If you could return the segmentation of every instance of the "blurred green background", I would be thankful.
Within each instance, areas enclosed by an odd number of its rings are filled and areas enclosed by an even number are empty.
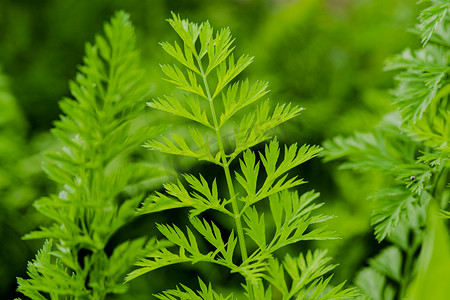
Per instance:
[[[166,20],[172,11],[194,22],[209,21],[214,28],[230,27],[235,39],[237,54],[251,54],[256,61],[244,72],[251,80],[269,80],[271,92],[268,97],[278,102],[291,102],[306,108],[303,114],[276,133],[282,143],[317,144],[336,135],[368,130],[378,123],[382,115],[391,110],[389,90],[393,85],[393,74],[381,71],[386,59],[404,48],[417,46],[415,39],[407,30],[414,24],[418,10],[413,0],[135,0],[124,1],[36,0],[1,0],[0,5],[0,298],[7,299],[15,296],[16,276],[26,277],[26,262],[32,258],[43,241],[22,241],[21,236],[45,222],[31,205],[34,200],[57,189],[41,170],[42,152],[58,146],[48,131],[59,115],[58,101],[69,94],[68,83],[75,75],[83,57],[85,43],[94,40],[94,35],[103,31],[103,23],[109,19],[115,10],[122,9],[129,13],[136,29],[138,45],[154,97],[171,92],[172,86],[161,80],[162,74],[158,64],[171,61],[159,46],[157,42],[176,39]],[[318,158],[295,171],[310,182],[299,190],[314,189],[321,192],[321,200],[326,203],[322,211],[338,216],[328,225],[342,236],[341,240],[318,244],[322,247],[326,247],[340,264],[335,274],[335,280],[352,279],[358,269],[379,249],[369,225],[371,208],[366,196],[384,180],[376,174],[355,174],[337,170],[338,163],[323,164]],[[144,276],[133,282],[128,297],[145,300],[158,286],[173,287],[166,283],[159,283]],[[209,172],[203,165],[180,166],[185,172],[188,167],[199,173]],[[162,270],[157,275],[166,279],[172,270]],[[147,233],[145,225],[140,224],[141,228],[128,229]],[[157,118],[150,113],[147,117],[149,124]],[[212,270],[202,270],[210,276],[215,276]],[[182,278],[174,278],[174,285]]]

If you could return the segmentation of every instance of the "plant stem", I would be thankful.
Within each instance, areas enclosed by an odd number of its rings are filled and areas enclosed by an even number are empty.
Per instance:
[[[402,280],[400,284],[400,299],[405,299],[408,285],[411,280],[412,275],[414,266],[414,255],[419,247],[423,246],[423,239],[419,238],[417,233],[415,233],[413,241],[406,254],[406,258],[403,271],[403,276]],[[442,166],[437,173],[437,174],[432,182],[432,189],[431,193],[432,199],[440,209],[442,204],[440,199],[442,195],[443,190],[445,190],[447,179],[448,170]]]
[[[242,260],[242,263],[248,259],[248,255],[245,241],[245,237],[242,225],[241,217],[237,200],[229,168],[229,162],[227,159],[218,123],[214,105],[213,101],[207,80],[200,58],[196,55],[197,60],[205,89],[211,112],[215,133],[218,141],[219,149],[221,154],[222,162],[227,184],[229,191],[229,195],[231,200],[237,234],[239,242]],[[253,289],[251,283],[251,281],[246,278],[248,289],[250,299],[253,299]]]
[[[406,254],[405,265],[404,263],[403,274],[402,279],[400,283],[400,297],[397,299],[404,299],[406,296],[406,291],[407,293],[409,283],[411,279],[413,268],[414,255],[418,248],[421,244],[421,242],[417,242],[417,238],[414,237],[414,239]]]
[[[436,202],[439,208],[441,209],[445,208],[447,203],[443,203],[442,198],[443,195],[445,190],[448,183],[448,175],[449,171],[445,166],[441,166],[439,171],[438,171],[435,179],[433,183],[432,197]]]

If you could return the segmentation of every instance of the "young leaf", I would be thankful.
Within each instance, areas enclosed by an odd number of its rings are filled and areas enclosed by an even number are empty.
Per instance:
[[[419,18],[420,23],[418,24],[418,28],[422,35],[422,43],[425,44],[427,43],[442,21],[444,20],[450,9],[450,3],[446,0],[423,0],[420,2],[430,2],[433,4],[425,9],[421,11]]]
[[[144,139],[161,130],[153,126],[146,128],[138,125],[136,118],[142,113],[149,86],[144,81],[138,53],[135,47],[135,36],[133,27],[126,12],[119,12],[104,26],[105,36],[96,36],[94,45],[87,44],[84,61],[74,81],[69,84],[73,99],[63,99],[60,104],[63,115],[55,124],[54,134],[63,144],[58,152],[48,154],[45,168],[50,178],[60,184],[60,193],[36,201],[35,208],[55,222],[29,234],[25,238],[37,238],[54,239],[46,243],[29,267],[29,279],[18,279],[20,293],[35,299],[57,299],[68,298],[104,299],[107,294],[123,293],[126,287],[123,283],[122,276],[135,261],[139,259],[147,243],[145,239],[137,239],[115,247],[111,243],[112,257],[106,253],[106,244],[110,245],[111,236],[121,227],[135,217],[135,210],[144,196],[137,193],[128,194],[128,188],[139,183],[139,177],[142,173],[142,166],[137,166],[131,161],[130,154],[135,151]],[[146,173],[148,180],[154,176]]]
[[[259,215],[255,207],[251,207],[251,208],[247,210],[244,216],[245,223],[247,224],[248,228],[245,228],[247,234],[257,245],[261,249],[266,249],[266,235],[265,228],[264,214]]]
[[[195,147],[179,134],[172,134],[171,139],[163,137],[163,142],[151,141],[146,144],[149,149],[211,161],[223,169],[228,192],[223,200],[219,182],[215,179],[204,176],[183,175],[189,186],[185,187],[181,182],[165,185],[166,194],[156,193],[144,202],[141,213],[149,213],[177,207],[192,207],[189,220],[199,235],[207,241],[213,249],[206,254],[200,253],[194,233],[188,228],[186,234],[175,225],[157,225],[162,234],[179,248],[178,254],[162,249],[139,263],[140,268],[129,275],[128,280],[161,267],[183,262],[209,262],[224,266],[232,273],[239,273],[245,280],[244,288],[249,299],[272,299],[272,286],[265,287],[263,279],[282,290],[286,299],[313,293],[315,298],[328,297],[344,297],[353,293],[342,289],[343,284],[327,289],[330,280],[318,278],[335,267],[325,265],[328,259],[304,268],[301,262],[294,267],[306,270],[314,283],[307,281],[311,290],[294,287],[289,291],[286,283],[265,274],[279,275],[283,270],[273,256],[273,252],[287,245],[304,240],[336,238],[334,233],[325,231],[325,226],[306,231],[310,225],[326,221],[331,217],[320,215],[311,217],[311,212],[320,206],[311,203],[319,195],[313,192],[304,193],[301,197],[286,190],[305,182],[294,177],[289,179],[287,172],[317,155],[321,149],[317,146],[285,147],[284,156],[279,163],[279,143],[275,139],[266,148],[265,155],[256,156],[249,148],[270,138],[272,129],[298,115],[303,109],[296,106],[277,104],[273,110],[267,101],[261,103],[252,111],[245,113],[243,109],[257,102],[268,92],[267,83],[258,81],[252,85],[246,80],[240,82],[235,80],[253,60],[246,54],[235,60],[233,53],[233,41],[229,28],[214,33],[209,23],[195,24],[174,15],[169,22],[183,41],[183,45],[163,43],[163,48],[187,69],[182,71],[178,66],[163,65],[162,69],[170,81],[189,94],[174,100],[172,96],[154,100],[150,106],[191,120],[206,126],[189,129]],[[200,281],[201,291],[197,293],[185,286],[156,295],[160,299],[215,299],[218,295]],[[273,239],[267,245],[265,214],[254,204],[265,199],[269,200],[276,227]],[[235,226],[228,235],[225,228],[219,227],[216,218],[210,221],[197,216],[210,208],[222,212]],[[244,151],[240,163],[241,170],[231,177],[230,163]],[[233,141],[228,141],[225,123],[235,121]],[[266,174],[262,187],[258,185],[260,167],[260,158]],[[245,233],[256,243],[253,252],[249,253]],[[215,135],[216,146],[211,148],[210,128]],[[239,194],[234,190],[237,182],[243,187],[243,193]],[[199,98],[204,98],[209,106],[209,112],[200,102]],[[308,264],[314,259],[307,254]],[[223,105],[217,101],[218,96],[222,98]]]
[[[370,268],[363,268],[358,274],[356,280],[356,284],[361,290],[365,295],[369,296],[370,299],[379,300],[394,300],[395,293],[390,285],[386,285],[386,279],[383,275],[376,271]]]
[[[402,254],[399,248],[393,246],[389,246],[391,247],[386,248],[378,255],[374,258],[369,260],[371,267],[379,272],[384,275],[399,282],[401,281],[402,272],[401,267],[402,258]]]
[[[225,297],[213,291],[211,284],[210,283],[207,287],[199,277],[200,291],[195,292],[191,289],[181,284],[181,286],[184,290],[183,292],[178,286],[176,290],[169,290],[165,291],[161,294],[153,295],[157,298],[161,300],[172,300],[176,299],[185,300],[225,300],[232,299],[231,296]]]
[[[375,226],[375,233],[377,240],[382,241],[394,229],[400,220],[401,217],[405,214],[407,206],[416,203],[417,201],[408,191],[401,188],[392,188],[388,189],[382,190],[372,197],[376,206],[373,214],[371,223]]]
[[[153,108],[171,113],[175,115],[183,117],[197,122],[210,128],[213,128],[209,121],[205,111],[203,111],[199,104],[197,100],[193,97],[187,98],[192,100],[188,102],[192,112],[190,112],[180,103],[178,99],[172,96],[168,96],[164,96],[165,99],[158,98],[153,100],[153,102],[148,102],[147,105]]]

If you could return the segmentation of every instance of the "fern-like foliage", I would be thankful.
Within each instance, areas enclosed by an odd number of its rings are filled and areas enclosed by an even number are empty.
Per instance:
[[[337,137],[332,141],[325,141],[324,146],[325,161],[344,158],[348,159],[341,164],[341,169],[351,169],[359,171],[373,171],[383,174],[387,182],[392,181],[392,185],[385,188],[372,195],[371,199],[375,201],[375,206],[372,218],[372,224],[375,228],[375,236],[380,241],[386,238],[396,226],[402,218],[406,217],[408,210],[417,209],[428,203],[430,195],[428,189],[431,177],[437,174],[439,170],[430,166],[427,162],[417,161],[417,153],[424,151],[423,147],[409,136],[402,133],[400,127],[400,115],[395,113],[386,116],[384,120],[375,128],[374,132],[366,133],[357,133],[351,137]]]
[[[330,160],[345,158],[347,160],[340,166],[360,171],[371,171],[381,172],[386,179],[386,186],[375,193],[372,197],[375,202],[372,223],[375,227],[376,238],[381,241],[388,237],[397,247],[386,249],[370,263],[371,268],[361,271],[357,279],[357,284],[372,299],[400,299],[408,295],[408,287],[413,281],[417,263],[417,252],[422,248],[421,259],[430,262],[436,253],[443,254],[439,247],[446,247],[445,237],[441,244],[433,244],[430,237],[436,233],[434,228],[442,228],[436,224],[435,207],[440,207],[443,216],[448,215],[448,210],[450,195],[450,73],[450,2],[446,0],[432,0],[419,16],[418,30],[422,37],[423,48],[415,51],[407,49],[401,54],[388,61],[386,69],[400,71],[396,78],[398,83],[393,93],[397,111],[390,114],[370,133],[357,133],[351,137],[338,137],[325,143],[325,159]],[[432,266],[428,263],[422,263],[421,267],[424,274],[438,278],[425,289],[425,284],[415,282],[416,292],[409,292],[410,296],[417,295],[450,295],[450,291],[436,273],[426,273]],[[450,253],[444,253],[441,262],[448,262]],[[404,264],[399,266],[397,262],[403,258]],[[441,270],[449,265],[444,263]]]
[[[400,295],[398,291],[399,287],[406,286],[410,280],[407,269],[411,266],[404,267],[413,263],[411,252],[416,250],[421,241],[415,237],[410,241],[409,225],[407,221],[402,220],[397,226],[395,231],[388,237],[393,244],[385,248],[377,255],[373,258],[369,259],[368,266],[359,271],[356,276],[355,283],[362,292],[361,299],[380,299],[390,300],[399,299]]]
[[[448,34],[445,34],[447,29],[448,24],[446,21],[446,19],[448,23],[449,15],[450,3],[448,0],[423,0],[419,2],[431,4],[422,11],[419,17],[419,22],[417,26],[422,38],[422,43],[425,44],[430,40],[435,41],[442,41],[447,42],[447,45],[450,45],[448,38]]]
[[[184,175],[184,181],[166,184],[164,193],[157,193],[145,200],[138,213],[145,214],[158,212],[166,209],[186,207],[190,208],[189,220],[191,224],[184,229],[174,224],[158,224],[159,231],[178,248],[175,252],[165,248],[149,255],[138,263],[139,268],[128,275],[127,281],[162,267],[184,262],[208,262],[226,267],[233,273],[241,274],[245,281],[244,285],[248,299],[272,299],[272,289],[277,289],[284,299],[335,299],[349,297],[355,293],[352,289],[343,289],[343,284],[333,288],[328,287],[330,278],[323,277],[334,268],[322,251],[296,257],[287,256],[280,264],[274,254],[280,248],[305,240],[335,239],[337,234],[326,230],[322,223],[331,217],[311,214],[321,205],[313,203],[319,195],[312,191],[301,195],[287,190],[306,182],[304,180],[288,176],[289,171],[319,154],[321,147],[292,145],[281,150],[277,139],[272,140],[260,154],[248,149],[270,138],[270,130],[301,113],[302,107],[278,104],[272,109],[268,101],[260,101],[269,92],[267,83],[235,80],[253,60],[247,54],[235,59],[233,52],[233,39],[228,28],[215,32],[208,22],[198,25],[173,14],[169,22],[182,41],[182,45],[166,43],[161,44],[165,51],[177,60],[179,64],[161,66],[167,80],[184,92],[180,95],[166,96],[151,101],[148,106],[194,121],[189,131],[190,137],[175,133],[161,139],[148,141],[145,146],[150,149],[172,154],[192,157],[218,165],[223,169],[228,192],[221,191],[216,178],[205,178],[201,175]],[[185,286],[156,295],[160,299],[228,299],[215,292],[200,280],[200,289],[197,293]],[[216,220],[205,219],[201,214],[208,210],[212,210],[222,214],[234,224],[234,229],[228,232],[219,227]],[[268,200],[275,229],[273,233],[268,230],[266,214],[256,204]],[[213,250],[205,251],[197,236],[209,243]],[[230,167],[232,162],[239,157],[239,169],[233,172]],[[257,103],[256,107],[249,111],[244,108]],[[285,273],[292,279],[284,281]]]
[[[105,248],[112,235],[135,216],[134,212],[144,195],[126,193],[125,188],[130,185],[136,183],[139,166],[132,163],[128,157],[155,128],[130,129],[133,121],[143,110],[148,89],[143,80],[143,72],[139,67],[139,55],[135,48],[135,37],[133,27],[126,12],[118,12],[104,28],[106,37],[96,35],[95,44],[86,46],[86,56],[75,81],[70,84],[72,99],[64,99],[59,103],[63,114],[52,132],[64,146],[60,151],[47,154],[48,159],[44,169],[49,177],[61,186],[59,193],[36,201],[35,208],[55,223],[49,227],[43,227],[39,230],[26,235],[27,239],[43,238],[48,240],[28,267],[29,279],[18,278],[18,290],[26,296],[35,299],[103,299],[107,294],[125,292],[122,275],[145,251],[158,246],[154,240],[148,242],[143,238],[127,241],[115,247],[110,255],[106,253]]]

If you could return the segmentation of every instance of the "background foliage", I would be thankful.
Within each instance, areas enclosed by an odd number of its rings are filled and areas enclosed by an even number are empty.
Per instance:
[[[306,108],[301,117],[277,131],[278,139],[287,144],[296,143],[321,144],[326,138],[372,129],[386,112],[391,111],[389,90],[393,85],[393,73],[382,71],[386,59],[408,46],[415,47],[419,44],[405,29],[413,26],[419,9],[412,0],[315,0],[283,1],[267,0],[199,1],[159,0],[137,1],[52,1],[5,0],[0,3],[0,64],[3,68],[0,83],[0,239],[4,241],[0,258],[0,295],[4,298],[15,296],[16,276],[24,277],[26,261],[32,258],[40,244],[19,239],[27,232],[46,222],[30,205],[34,200],[56,189],[40,170],[42,157],[37,153],[57,147],[58,142],[46,133],[60,113],[57,102],[69,94],[68,81],[74,77],[83,56],[85,41],[94,41],[95,34],[102,31],[103,24],[118,8],[129,12],[136,29],[137,43],[151,88],[149,97],[171,93],[172,87],[162,80],[158,64],[168,62],[157,42],[176,39],[164,20],[174,11],[195,22],[207,20],[217,28],[229,26],[240,47],[237,54],[248,53],[256,57],[252,67],[244,72],[246,77],[268,81],[272,90],[269,96],[278,102],[292,102]],[[371,208],[366,196],[384,183],[384,178],[374,173],[358,176],[337,170],[337,163],[323,164],[317,160],[308,164],[299,175],[308,179],[309,187],[321,192],[325,212],[339,216],[329,225],[343,236],[341,241],[320,245],[328,248],[340,265],[335,271],[335,280],[349,279],[380,249],[369,226]],[[170,168],[183,172],[194,169],[203,174],[214,174],[215,170],[189,160],[173,161],[166,156],[161,159],[167,170],[167,178],[171,178]],[[158,289],[158,281],[150,288],[143,279],[131,283],[137,287],[129,291],[138,298]],[[151,226],[143,220],[138,220],[129,230],[136,237],[147,232]],[[173,282],[172,287],[182,278],[190,278],[190,272],[181,272],[176,280],[162,269],[156,277]],[[168,119],[167,115],[153,113],[144,117],[145,122],[150,123]],[[205,272],[211,277],[220,275],[200,266],[200,272]],[[175,214],[160,217],[159,223],[176,216]],[[182,125],[178,119],[173,119],[174,126]]]

